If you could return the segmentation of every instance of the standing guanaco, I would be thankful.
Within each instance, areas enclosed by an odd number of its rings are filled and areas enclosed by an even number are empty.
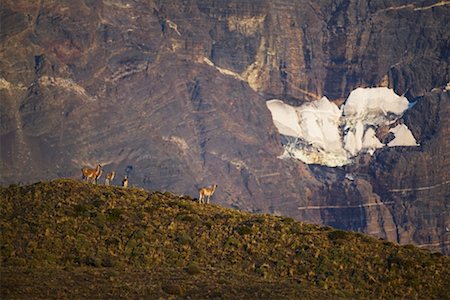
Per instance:
[[[113,171],[111,172],[106,175],[105,184],[106,185],[108,185],[108,187],[113,180],[114,180],[116,172],[115,174],[115,171]]]
[[[102,171],[100,163],[95,169],[85,168],[81,168],[83,180],[84,179],[89,182],[90,180],[94,183],[96,183],[98,178],[101,176],[102,172]]]
[[[199,203],[206,203],[208,204],[212,195],[213,195],[215,191],[218,186],[219,185],[215,184],[210,187],[200,188],[199,191]],[[205,202],[205,196],[207,197]]]
[[[128,187],[129,181],[127,176],[125,176],[125,177],[122,181],[122,186],[126,188]]]
[[[101,170],[96,174],[94,179],[94,183],[97,184],[98,180],[101,176],[103,173],[103,169],[99,169]]]

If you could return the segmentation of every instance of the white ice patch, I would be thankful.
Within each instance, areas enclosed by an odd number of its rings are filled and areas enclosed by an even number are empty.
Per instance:
[[[362,144],[362,149],[363,149],[371,155],[375,152],[376,149],[381,148],[385,146],[376,136],[376,132],[375,132],[374,128],[370,127],[365,131]]]
[[[286,104],[280,100],[271,100],[266,102],[266,104],[271,112],[274,123],[278,130],[280,134],[288,136],[297,137],[301,137],[301,131],[297,114],[296,108],[290,105]]]
[[[324,97],[319,100],[296,107],[286,104],[280,100],[271,100],[266,103],[271,112],[274,123],[280,133],[288,137],[289,143],[285,148],[286,152],[284,156],[293,156],[309,164],[319,164],[324,161],[328,161],[328,165],[339,166],[347,163],[347,157],[342,145],[342,140],[339,128],[340,121],[342,113],[337,106]]]
[[[389,132],[393,133],[395,137],[393,140],[388,143],[389,148],[390,147],[401,146],[418,146],[416,140],[411,132],[408,127],[404,124],[400,124],[395,127],[390,129]]]
[[[348,119],[363,119],[366,124],[376,125],[381,123],[385,123],[403,114],[403,112],[409,107],[409,102],[406,97],[397,95],[393,90],[385,87],[381,87],[377,88],[358,88],[352,91],[347,99],[343,108],[343,116]]]
[[[339,109],[335,104],[330,102],[327,98],[323,97],[320,100],[306,104],[297,108],[297,113],[299,120],[298,124],[300,125],[300,133],[299,137],[311,143],[311,145],[321,149],[326,149],[329,151],[333,151],[340,150],[342,147],[339,131],[337,125],[339,125],[341,113]]]
[[[296,107],[286,104],[280,100],[271,100],[267,102],[267,106],[271,112],[274,123],[280,133],[286,137],[285,152],[282,157],[293,157],[309,164],[319,164],[334,167],[352,163],[352,158],[362,152],[366,152],[372,155],[376,149],[386,146],[376,137],[376,130],[379,126],[392,124],[401,117],[404,112],[410,105],[407,99],[394,93],[392,89],[382,88],[358,88],[351,92],[341,110],[333,103],[324,97],[319,100]],[[413,135],[405,125],[390,130],[395,135],[395,139],[390,142],[387,146],[408,146],[417,145]]]

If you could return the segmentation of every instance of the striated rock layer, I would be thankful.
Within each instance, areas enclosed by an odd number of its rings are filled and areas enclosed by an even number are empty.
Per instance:
[[[117,170],[116,185],[127,174],[131,185],[195,195],[198,187],[215,183],[220,185],[212,201],[246,210],[288,215],[298,219],[366,232],[401,243],[412,243],[450,254],[449,172],[449,94],[445,88],[450,80],[450,31],[450,3],[446,1],[294,1],[139,1],[31,1],[3,0],[0,9],[0,135],[1,141],[0,182],[4,184],[33,181],[59,177],[81,177],[80,167],[102,164],[105,171]],[[265,103],[269,99],[277,98],[294,105],[326,97],[340,104],[355,87],[387,86],[416,104],[398,122],[408,125],[420,147],[397,147],[377,150],[373,157],[360,155],[355,164],[340,169],[305,164],[295,160],[277,158],[283,153],[280,137]],[[376,133],[384,144],[389,140],[388,129]]]

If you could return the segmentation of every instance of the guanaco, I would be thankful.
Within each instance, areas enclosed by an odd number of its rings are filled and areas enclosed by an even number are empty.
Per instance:
[[[100,169],[100,170],[96,175],[94,179],[94,183],[97,184],[98,180],[101,176],[103,173],[103,169]]]
[[[122,181],[122,186],[126,188],[128,187],[128,185],[129,181],[127,176],[125,176],[125,177]]]
[[[82,178],[89,182],[90,180],[94,183],[97,183],[97,179],[101,176],[102,172],[101,166],[99,163],[95,169],[85,168],[83,168],[81,169],[82,173]]]
[[[105,184],[106,185],[108,185],[109,187],[110,183],[114,180],[115,175],[115,171],[113,171],[111,172],[106,175]]]
[[[199,191],[199,203],[206,203],[208,204],[212,195],[213,195],[215,191],[218,186],[219,185],[215,184],[210,187],[200,188]],[[205,196],[207,197],[205,202]]]

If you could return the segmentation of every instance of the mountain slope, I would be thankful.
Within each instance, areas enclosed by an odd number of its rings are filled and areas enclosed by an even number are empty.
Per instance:
[[[450,296],[446,283],[450,280],[450,258],[409,246],[398,246],[357,233],[348,232],[297,222],[289,218],[250,214],[213,205],[200,205],[188,197],[165,193],[93,185],[74,180],[62,179],[19,187],[0,188],[1,263],[2,296],[15,297],[60,295],[68,297],[119,296],[162,296],[170,294],[200,298],[210,297],[241,298],[251,295],[260,298],[312,297],[330,295],[345,297],[393,297],[446,298]],[[88,279],[91,286],[82,290],[78,284]]]

